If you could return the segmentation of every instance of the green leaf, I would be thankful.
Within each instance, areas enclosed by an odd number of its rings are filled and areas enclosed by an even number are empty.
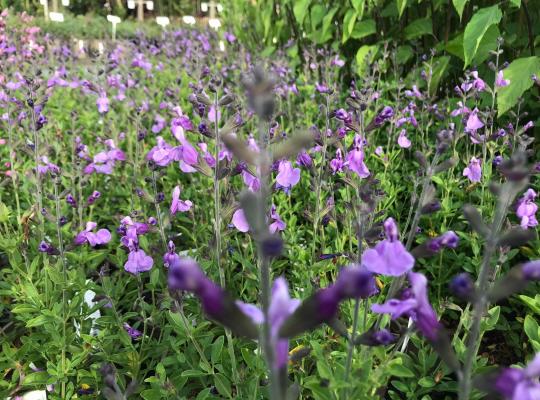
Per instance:
[[[207,373],[203,372],[205,371],[195,370],[186,370],[182,372],[181,376],[184,377],[198,377],[207,376]]]
[[[452,0],[454,7],[459,16],[460,20],[461,21],[464,8],[468,0]]]
[[[482,319],[481,327],[482,331],[488,331],[494,329],[495,325],[496,325],[500,315],[500,306],[495,306],[488,311],[488,318],[483,320]]]
[[[404,45],[397,48],[396,60],[399,66],[400,65],[406,63],[414,54],[413,48],[408,45]]]
[[[432,22],[431,18],[423,18],[421,19],[417,19],[407,26],[404,30],[405,40],[409,40],[420,37],[424,35],[432,35]]]
[[[362,21],[355,25],[353,32],[351,33],[351,37],[355,39],[361,39],[372,34],[376,33],[376,24],[374,20],[373,19],[370,19]]]
[[[218,373],[214,375],[214,384],[219,393],[223,396],[228,398],[232,398],[231,393],[231,385],[229,381],[223,374]]]
[[[516,7],[519,8],[521,7],[521,0],[510,0],[510,3]]]
[[[335,14],[338,10],[338,7],[334,7],[328,12],[326,14],[323,19],[322,28],[318,37],[317,43],[321,44],[326,42],[332,38],[332,33],[331,35],[330,29],[332,26],[333,18]]]
[[[316,31],[319,24],[320,24],[324,17],[326,13],[326,11],[325,7],[319,4],[317,4],[311,8],[311,12],[310,16],[311,20],[311,29],[312,31]]]
[[[349,9],[345,15],[344,19],[343,24],[344,29],[343,30],[342,43],[345,43],[351,35],[355,26],[358,14],[357,13],[354,9]]]
[[[217,364],[215,363],[219,362],[224,343],[224,338],[225,337],[221,336],[216,339],[212,346],[211,357],[212,364]]]
[[[148,400],[159,400],[162,398],[161,393],[162,392],[158,389],[149,389],[142,391],[140,394],[143,399]]]
[[[43,325],[48,322],[48,318],[44,315],[41,315],[27,321],[26,326],[28,328],[35,327]]]
[[[436,384],[436,382],[430,377],[422,377],[418,382],[418,383],[421,387],[430,388],[435,386]]]
[[[395,363],[392,363],[387,369],[386,371],[389,375],[397,377],[410,378],[414,377],[415,373],[403,365]]]
[[[524,330],[527,336],[531,341],[540,342],[539,332],[539,328],[538,324],[534,318],[529,315],[528,314],[525,318],[524,323]]]
[[[377,45],[365,45],[359,48],[357,52],[356,57],[357,73],[361,75],[365,70],[366,66],[374,59],[378,49]]]
[[[439,84],[446,71],[450,61],[450,57],[448,56],[438,57],[435,61],[435,65],[433,69],[432,76],[430,81],[429,90],[430,95],[434,95],[437,90]]]
[[[302,25],[309,8],[309,3],[310,5],[311,0],[295,0],[293,10],[294,15],[297,21],[300,25]]]
[[[491,25],[498,24],[503,16],[498,5],[493,5],[495,6],[480,9],[476,12],[467,25],[464,32],[464,40],[463,40],[465,64],[464,69],[469,65],[473,59],[484,36]]]
[[[407,6],[407,0],[396,0],[397,7],[399,19],[402,15],[404,11]]]
[[[352,5],[355,10],[359,13],[359,18],[361,19],[363,15],[364,9],[365,0],[351,0]]]
[[[499,29],[497,25],[492,25],[486,32],[479,45],[476,54],[473,59],[473,63],[476,65],[479,65],[485,61],[491,54],[491,52],[497,48],[497,39],[500,35]]]
[[[537,56],[533,57],[520,58],[513,61],[503,72],[505,79],[510,80],[510,84],[506,87],[498,88],[498,95],[497,99],[498,113],[499,117],[513,107],[522,96],[524,92],[532,87],[533,81],[531,77],[533,74],[540,75],[540,57]]]

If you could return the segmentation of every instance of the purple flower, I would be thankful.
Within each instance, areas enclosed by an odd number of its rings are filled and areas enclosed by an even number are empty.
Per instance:
[[[523,369],[515,368],[504,368],[498,375],[494,383],[494,389],[506,400],[536,400],[540,398],[540,384],[537,379],[540,375],[540,354],[537,354],[533,360]]]
[[[168,246],[168,250],[163,257],[163,261],[165,266],[168,267],[174,263],[179,261],[180,257],[175,252],[175,246],[173,242],[169,240]]]
[[[152,268],[153,264],[153,259],[144,252],[144,250],[132,248],[128,256],[128,259],[124,265],[124,269],[128,272],[135,275],[139,274],[139,273],[148,271]]]
[[[170,212],[173,216],[178,212],[185,212],[190,210],[193,204],[190,200],[180,200],[180,193],[181,191],[179,186],[177,186],[173,189],[172,198],[172,202],[170,208]]]
[[[244,211],[240,208],[234,212],[232,218],[232,223],[235,228],[241,232],[245,232],[244,233],[249,231],[249,225],[245,216]]]
[[[472,157],[470,161],[469,166],[464,169],[463,172],[463,176],[468,177],[468,179],[472,182],[480,182],[482,174],[481,163],[481,161],[474,157]]]
[[[538,225],[538,222],[535,215],[538,209],[538,205],[534,201],[537,196],[536,192],[532,189],[529,188],[522,197],[518,200],[516,214],[521,220],[520,224],[523,229],[526,229],[530,227],[534,227]]]
[[[325,85],[323,84],[319,84],[318,81],[315,85],[315,87],[318,92],[323,94],[329,92],[329,88]]]
[[[423,96],[421,92],[419,91],[417,86],[413,84],[412,89],[413,90],[405,90],[404,92],[406,96],[410,97],[423,98]]]
[[[123,327],[124,329],[132,339],[136,339],[142,336],[142,332],[132,327],[127,323],[124,323]]]
[[[362,255],[361,262],[369,271],[383,275],[396,276],[400,276],[412,269],[414,265],[415,261],[414,257],[407,251],[402,243],[398,239],[398,229],[395,222],[392,218],[388,218],[384,223],[386,235],[386,239],[378,243],[374,249],[367,249]]]
[[[383,304],[376,304],[372,305],[372,311],[376,313],[381,313],[390,314],[392,319],[396,319],[404,315],[408,316],[415,322],[417,327],[426,338],[431,341],[435,341],[441,327],[436,314],[429,302],[427,295],[427,278],[421,273],[408,272],[408,278],[411,284],[411,296],[400,300],[396,299],[392,299]]]
[[[201,300],[204,310],[210,318],[221,320],[221,313],[224,305],[225,293],[220,287],[207,278],[195,260],[187,258],[180,258],[170,265],[168,271],[168,285],[171,290],[182,290],[192,292]]]
[[[508,80],[504,79],[504,75],[502,70],[499,70],[497,73],[495,83],[496,87],[504,87],[509,85],[510,84],[510,80]]]
[[[468,132],[475,132],[483,127],[484,127],[484,123],[480,120],[477,114],[478,114],[478,110],[476,107],[469,115],[466,124],[465,131]]]
[[[374,122],[373,122],[375,127],[380,127],[385,121],[389,119],[394,115],[394,111],[392,107],[388,106],[385,106],[381,112],[375,117]]]
[[[406,137],[407,131],[404,129],[402,129],[399,134],[397,142],[400,147],[403,148],[409,148],[411,145],[411,141]]]
[[[361,178],[365,178],[369,176],[370,172],[364,162],[363,141],[360,135],[355,135],[354,146],[352,150],[348,152],[346,160],[348,169],[354,172]]]
[[[473,76],[474,80],[472,84],[475,89],[480,92],[485,90],[486,86],[485,82],[480,78],[478,76],[478,72],[476,71],[472,71],[471,75]]]
[[[307,168],[310,168],[313,164],[312,158],[310,156],[306,151],[301,151],[298,155],[296,161],[297,165],[303,166]]]
[[[268,312],[271,340],[274,353],[274,368],[277,370],[286,367],[288,362],[288,355],[289,339],[279,337],[279,330],[288,317],[293,313],[300,304],[300,300],[290,298],[289,292],[286,280],[282,277],[275,279],[272,289],[272,294]],[[259,325],[264,322],[264,316],[261,310],[253,305],[237,301],[236,303],[245,315],[252,319],[255,324]]]
[[[287,160],[283,160],[279,162],[278,169],[278,173],[276,177],[276,181],[279,188],[284,188],[285,190],[289,190],[299,182],[300,178],[300,168],[294,168],[291,162]]]
[[[330,167],[332,171],[333,174],[335,174],[342,171],[344,166],[344,163],[342,155],[341,149],[338,148],[336,151],[336,157],[330,161]]]
[[[107,113],[109,110],[109,100],[104,92],[103,93],[102,92],[98,98],[97,97],[96,103],[98,110],[99,113],[102,114]]]
[[[279,215],[276,210],[276,206],[272,204],[270,216],[272,222],[269,227],[270,232],[273,234],[277,232],[277,231],[281,231],[285,230],[286,226],[285,222],[283,221]]]
[[[525,279],[535,281],[540,280],[540,260],[535,260],[527,262],[522,266],[522,272]]]
[[[151,129],[153,133],[157,134],[163,130],[166,126],[167,125],[166,121],[163,117],[158,114],[155,117],[154,122],[155,120],[154,124]]]
[[[100,229],[95,233],[91,232],[98,226],[95,222],[87,222],[85,230],[84,230],[77,235],[74,240],[74,244],[81,245],[87,243],[92,247],[99,245],[108,243],[111,239],[111,233],[106,229]]]
[[[459,238],[454,231],[448,231],[437,237],[433,239],[428,243],[428,247],[431,251],[436,252],[440,251],[443,247],[452,248],[456,248],[459,242]]]

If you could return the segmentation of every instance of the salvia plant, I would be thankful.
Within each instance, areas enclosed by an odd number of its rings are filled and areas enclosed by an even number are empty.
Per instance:
[[[500,97],[516,90],[502,37],[481,64],[455,75],[456,81],[441,81],[441,53],[430,49],[408,75],[402,74],[397,50],[388,42],[381,44],[379,58],[368,52],[357,60],[362,74],[344,73],[347,58],[328,47],[303,44],[301,62],[286,44],[271,56],[255,53],[232,33],[180,28],[152,36],[139,33],[130,40],[81,45],[42,31],[29,15],[0,15],[0,157],[0,279],[1,395],[15,400],[31,390],[43,390],[49,398],[236,399],[540,399],[540,298],[536,293],[540,278],[536,176],[540,171],[534,133],[538,117],[528,102],[516,100],[515,107],[500,114]],[[518,90],[538,89],[537,74]]]

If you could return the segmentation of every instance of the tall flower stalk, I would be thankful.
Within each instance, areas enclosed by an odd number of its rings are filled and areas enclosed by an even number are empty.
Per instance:
[[[221,236],[222,223],[221,212],[221,199],[219,161],[220,157],[221,143],[219,124],[219,100],[217,88],[214,88],[215,92],[214,97],[214,122],[215,152],[214,185],[214,223],[215,245],[215,260],[218,270],[221,287],[225,287],[226,283],[225,278],[225,272],[221,260],[222,249],[221,244],[222,239]],[[231,361],[233,379],[237,388],[239,388],[239,378],[236,363],[236,358],[234,350],[234,345],[231,333],[229,329],[225,328],[228,350]]]

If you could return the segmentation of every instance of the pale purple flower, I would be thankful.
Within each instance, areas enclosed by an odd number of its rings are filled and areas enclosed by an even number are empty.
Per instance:
[[[161,116],[158,114],[155,116],[154,123],[151,129],[154,134],[160,133],[165,127],[167,124],[166,125],[166,120]]]
[[[504,77],[503,70],[499,70],[497,73],[495,83],[496,87],[504,87],[509,85],[510,84],[510,80],[508,80],[504,79]]]
[[[500,394],[505,400],[536,400],[540,399],[540,384],[537,379],[540,375],[540,354],[537,354],[531,362],[523,369],[511,367],[503,369],[498,375],[494,383],[494,390]]]
[[[276,177],[277,186],[286,190],[289,190],[293,187],[299,182],[300,178],[300,168],[294,168],[291,162],[287,160],[283,160],[279,162],[278,169],[278,173]]]
[[[348,152],[346,160],[348,169],[354,172],[361,178],[365,178],[369,176],[370,172],[364,162],[363,141],[360,135],[356,135],[355,137],[353,149]]]
[[[329,90],[329,89],[326,85],[322,84],[319,84],[318,81],[315,85],[315,87],[318,92],[323,94],[328,92]]]
[[[172,202],[170,207],[170,211],[171,215],[175,215],[178,212],[185,212],[190,210],[193,205],[193,203],[189,200],[181,200],[180,197],[180,193],[181,191],[179,186],[177,186],[173,189],[172,198]]]
[[[124,269],[128,272],[135,275],[139,274],[139,273],[148,271],[152,268],[153,264],[153,259],[149,256],[141,249],[137,249],[133,248],[128,255],[128,259],[124,265]]]
[[[337,55],[332,59],[331,64],[331,65],[339,67],[343,67],[345,65],[345,61],[339,58],[339,55]]]
[[[534,227],[538,225],[538,222],[535,215],[538,210],[538,205],[534,201],[537,196],[537,194],[533,189],[529,188],[522,197],[518,200],[516,213],[517,217],[521,218],[520,224],[523,229],[526,229],[530,227]]]
[[[435,341],[442,326],[439,322],[436,314],[428,300],[427,293],[427,279],[423,274],[410,271],[408,274],[408,278],[411,285],[410,297],[406,297],[402,299],[391,299],[383,304],[373,304],[371,308],[373,312],[378,313],[390,314],[393,320],[405,315],[412,318],[420,332],[430,341]]]
[[[484,123],[480,120],[477,114],[478,114],[478,110],[476,107],[469,115],[466,124],[465,131],[468,132],[475,132],[483,127],[484,127]]]
[[[333,174],[335,174],[342,171],[344,166],[344,163],[342,155],[341,149],[338,148],[336,151],[336,155],[335,158],[330,161],[330,167],[332,171]]]
[[[277,231],[281,231],[285,230],[286,226],[286,224],[281,218],[277,212],[276,210],[276,206],[272,204],[270,216],[272,222],[269,226],[270,232],[273,234],[277,232]]]
[[[249,231],[249,225],[244,213],[244,211],[240,208],[234,212],[232,218],[232,223],[235,228],[239,231],[244,233]]]
[[[268,312],[271,340],[274,353],[274,363],[273,367],[277,370],[286,367],[289,359],[289,339],[279,337],[279,331],[286,320],[300,305],[300,300],[290,298],[287,282],[283,277],[279,277],[274,282],[272,289],[272,293]],[[236,303],[245,315],[249,317],[255,324],[259,325],[264,322],[264,315],[260,309],[253,305],[237,301]]]
[[[414,257],[406,250],[403,244],[399,241],[398,236],[399,235],[397,226],[393,218],[388,218],[384,223],[386,235],[386,239],[380,242],[372,249],[366,249],[362,255],[361,262],[369,271],[383,275],[396,276],[400,276],[409,271],[413,268],[415,261]]]
[[[486,86],[485,82],[480,78],[479,79],[478,72],[476,71],[472,71],[471,75],[473,76],[474,80],[472,84],[475,89],[480,92],[485,90]]]
[[[421,92],[419,91],[417,86],[413,84],[412,89],[413,90],[405,90],[404,92],[406,96],[410,97],[423,98],[423,96]]]
[[[459,102],[458,100],[457,105],[459,107],[452,111],[450,115],[453,117],[458,116],[462,114],[467,115],[471,113],[471,110],[467,107],[460,101]]]
[[[472,157],[470,161],[469,166],[464,169],[463,172],[463,176],[467,177],[471,182],[480,182],[482,174],[481,161],[476,158],[477,157]]]
[[[109,110],[109,100],[106,95],[105,93],[101,93],[99,97],[97,98],[96,103],[98,110],[99,113],[102,114],[107,113]]]
[[[377,146],[374,152],[375,152],[376,155],[380,157],[384,154],[383,147],[381,146]]]
[[[253,192],[258,192],[260,188],[260,180],[245,169],[243,169],[241,174],[243,179],[244,184]]]
[[[411,146],[411,142],[406,135],[407,135],[407,131],[404,129],[402,129],[399,134],[397,142],[398,144],[401,148],[408,148]]]
[[[75,237],[74,242],[77,245],[81,245],[87,242],[90,246],[95,247],[96,245],[107,244],[111,239],[111,233],[106,229],[99,229],[96,233],[92,232],[97,226],[96,222],[87,222],[85,229],[81,232]]]

